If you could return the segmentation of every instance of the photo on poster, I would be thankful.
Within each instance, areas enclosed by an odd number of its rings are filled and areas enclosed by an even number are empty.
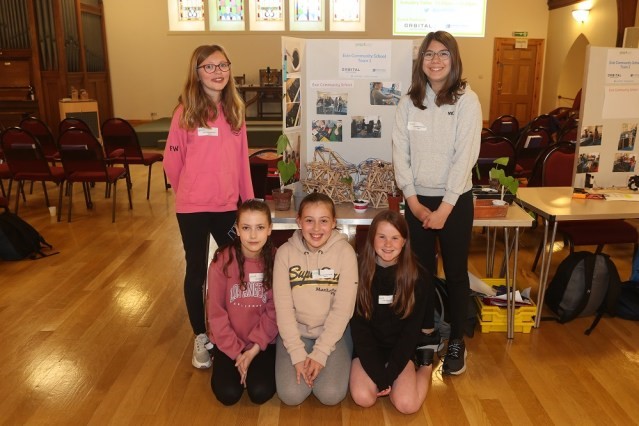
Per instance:
[[[381,138],[382,130],[382,125],[380,116],[352,116],[351,121],[351,138]]]
[[[587,152],[585,153],[580,153],[576,169],[578,173],[590,173],[599,172],[600,152]]]
[[[401,90],[400,83],[390,82],[370,82],[369,86],[370,94],[370,105],[397,105],[398,101],[401,96]]]
[[[603,134],[603,125],[596,125],[594,126],[584,126],[582,133],[580,137],[580,146],[590,146],[601,145]]]
[[[286,103],[300,102],[300,78],[288,78],[286,81]]]
[[[348,93],[322,92],[317,92],[316,112],[317,114],[346,115],[348,111]]]
[[[342,125],[342,120],[312,120],[312,142],[342,142],[342,136],[343,132]]]
[[[291,128],[300,126],[301,118],[301,102],[294,102],[292,103],[287,103],[286,108],[286,128]]]
[[[630,123],[623,123],[621,127],[621,132],[619,137],[618,146],[617,150],[624,151],[634,151],[637,129],[637,123],[632,124]]]
[[[634,172],[635,170],[636,158],[636,154],[630,153],[615,153],[615,157],[613,165],[612,172]]]

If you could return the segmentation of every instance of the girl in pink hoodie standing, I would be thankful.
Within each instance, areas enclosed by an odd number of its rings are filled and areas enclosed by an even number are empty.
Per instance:
[[[212,235],[218,246],[230,241],[238,203],[254,197],[250,175],[246,129],[244,118],[245,106],[236,89],[228,56],[222,47],[217,45],[203,45],[194,50],[189,64],[188,77],[173,116],[164,153],[164,169],[175,193],[175,209],[185,253],[186,267],[184,282],[184,293],[188,315],[195,338],[192,363],[196,368],[210,368],[211,362],[209,351],[213,348],[206,334],[203,291],[207,272],[209,239]]]
[[[217,399],[225,405],[232,405],[239,401],[245,388],[252,402],[261,404],[269,400],[275,393],[275,339],[278,334],[272,288],[274,247],[270,239],[272,227],[270,211],[265,202],[250,200],[240,205],[235,226],[238,237],[232,243],[217,250],[209,268],[208,280],[207,309],[211,341],[215,342],[213,353],[213,368],[211,387]]]

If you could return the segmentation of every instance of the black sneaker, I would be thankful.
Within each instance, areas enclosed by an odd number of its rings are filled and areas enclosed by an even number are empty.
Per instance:
[[[448,375],[461,375],[466,369],[465,361],[467,353],[463,339],[456,339],[449,342],[446,357],[445,355],[443,366],[443,374]]]
[[[418,341],[415,352],[415,363],[418,368],[422,366],[429,365],[433,363],[435,352],[439,353],[443,346],[440,336],[439,331],[436,330],[429,334],[422,333]]]

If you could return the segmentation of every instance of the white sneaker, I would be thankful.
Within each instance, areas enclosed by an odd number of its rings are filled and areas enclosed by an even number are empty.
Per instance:
[[[209,350],[213,348],[213,344],[209,340],[207,334],[200,334],[196,336],[194,342],[194,346],[192,360],[192,365],[197,368],[202,369],[206,369],[212,366],[211,356]]]

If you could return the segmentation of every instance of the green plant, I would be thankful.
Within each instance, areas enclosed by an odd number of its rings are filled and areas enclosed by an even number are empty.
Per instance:
[[[277,166],[280,179],[280,190],[284,192],[284,185],[290,181],[295,175],[297,171],[297,167],[293,157],[287,152],[287,149],[292,147],[286,134],[281,134],[278,139],[276,144],[277,154],[282,155],[282,159],[278,161]]]
[[[499,167],[500,166],[504,167],[508,165],[509,157],[501,157],[494,160],[493,162],[496,166],[489,170],[489,179],[494,179],[498,181],[500,185],[508,190],[513,196],[517,192],[519,184],[518,180],[511,176],[506,176],[504,169]]]

